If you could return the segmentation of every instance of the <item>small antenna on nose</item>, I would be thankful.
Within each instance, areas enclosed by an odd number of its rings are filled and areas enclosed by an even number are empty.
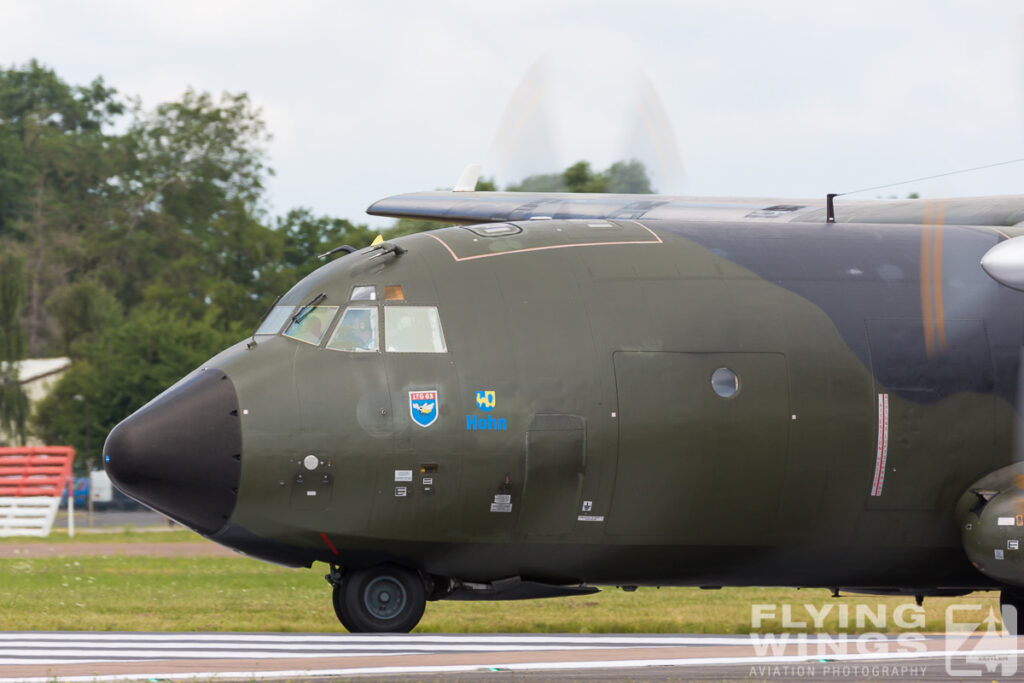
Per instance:
[[[358,250],[356,248],[349,245],[341,245],[330,250],[324,253],[317,256],[317,260],[323,260],[332,255],[339,252],[345,252],[346,254],[353,253]]]

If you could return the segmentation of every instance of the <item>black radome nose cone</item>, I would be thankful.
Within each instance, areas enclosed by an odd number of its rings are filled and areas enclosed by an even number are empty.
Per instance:
[[[113,484],[129,496],[204,534],[213,534],[225,525],[234,508],[240,479],[242,443],[237,394],[230,379],[219,369],[205,369],[179,386],[157,398],[118,424],[107,438],[104,448],[105,468]]]

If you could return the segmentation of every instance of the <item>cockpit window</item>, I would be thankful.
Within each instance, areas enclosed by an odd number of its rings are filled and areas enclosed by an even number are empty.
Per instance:
[[[352,293],[350,299],[353,301],[368,301],[376,300],[376,290],[375,286],[358,285],[353,287]]]
[[[447,351],[441,324],[436,307],[428,306],[386,306],[384,311],[385,319],[385,334],[386,350],[390,352],[425,353],[443,353]]]
[[[327,345],[328,349],[353,352],[374,352],[378,350],[378,311],[376,307],[349,307],[345,311],[330,340]]]
[[[257,335],[270,335],[277,334],[281,329],[289,317],[294,313],[295,306],[275,306],[267,315],[255,333]]]
[[[298,319],[291,321],[283,335],[309,344],[318,345],[324,336],[338,310],[337,306],[319,306],[306,309]]]

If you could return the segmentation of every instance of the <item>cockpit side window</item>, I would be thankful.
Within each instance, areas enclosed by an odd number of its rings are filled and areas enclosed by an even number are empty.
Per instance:
[[[275,306],[265,318],[255,333],[255,335],[270,335],[277,334],[281,329],[289,317],[295,312],[295,306]]]
[[[378,350],[378,311],[376,307],[349,307],[345,311],[330,340],[327,345],[327,349],[354,352],[374,352]]]
[[[372,285],[356,285],[353,288],[350,298],[351,301],[371,301],[376,300],[376,288]]]
[[[323,338],[338,310],[338,306],[319,306],[306,309],[297,320],[292,320],[283,333],[287,337],[293,338],[299,341],[314,345],[318,345]]]
[[[445,353],[447,349],[437,308],[432,306],[398,306],[385,306],[385,334],[386,350],[390,352],[419,353]]]

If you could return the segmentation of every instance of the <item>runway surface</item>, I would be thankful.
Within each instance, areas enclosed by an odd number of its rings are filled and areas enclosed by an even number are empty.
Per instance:
[[[1005,637],[974,637],[956,646],[943,636],[889,637],[791,636],[613,635],[406,635],[177,633],[0,632],[0,683],[25,682],[162,679],[176,680],[301,680],[315,677],[434,678],[469,680],[585,679],[692,680],[696,678],[774,680],[936,680],[983,675],[988,678],[1013,676],[1024,649],[1024,640]]]

